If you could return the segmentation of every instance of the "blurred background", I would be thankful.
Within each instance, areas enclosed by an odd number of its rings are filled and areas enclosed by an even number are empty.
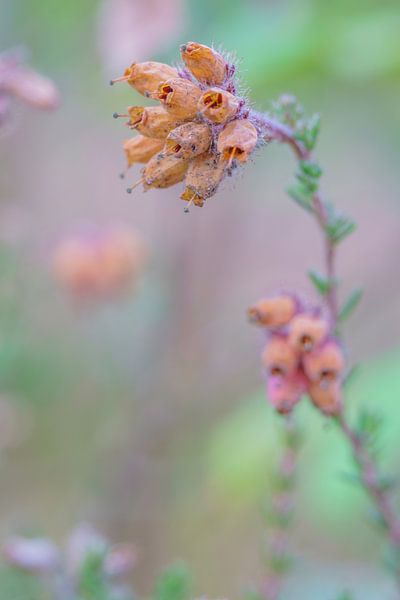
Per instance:
[[[146,594],[156,571],[176,557],[187,559],[194,571],[196,592],[236,599],[245,585],[258,580],[262,572],[259,550],[263,533],[260,513],[279,448],[279,422],[265,402],[259,355],[263,336],[246,322],[245,308],[264,294],[287,286],[313,297],[304,272],[309,268],[321,268],[321,240],[315,224],[284,194],[296,165],[287,147],[268,145],[203,208],[184,214],[178,188],[127,195],[118,174],[124,164],[121,145],[127,134],[122,122],[112,120],[112,113],[142,100],[127,85],[108,87],[108,81],[133,61],[152,59],[174,62],[179,60],[179,43],[191,40],[219,45],[237,54],[243,83],[256,106],[265,111],[282,92],[294,93],[310,113],[320,111],[323,121],[318,153],[324,170],[323,191],[358,223],[357,232],[341,246],[338,264],[344,295],[361,283],[366,291],[359,309],[349,322],[345,338],[353,363],[362,363],[348,396],[350,414],[362,405],[378,409],[385,418],[383,467],[399,472],[400,396],[399,254],[400,250],[399,157],[400,121],[400,5],[398,0],[163,0],[68,0],[0,0],[0,50],[24,45],[31,65],[55,81],[63,97],[60,109],[49,115],[14,104],[11,127],[0,134],[0,393],[7,426],[0,426],[0,536],[16,532],[46,535],[60,542],[77,522],[88,519],[115,541],[134,541],[140,551],[135,577],[137,590]],[[367,522],[368,503],[361,492],[343,480],[350,459],[341,438],[306,404],[298,412],[306,435],[300,463],[298,517],[293,543],[299,558],[287,587],[286,599],[328,599],[347,587],[364,600],[380,598],[392,590],[389,576],[375,566],[381,547],[380,539]],[[82,222],[104,226],[118,221],[138,229],[149,254],[143,273],[129,292],[111,301],[77,307],[50,272],[51,258],[58,240]]]

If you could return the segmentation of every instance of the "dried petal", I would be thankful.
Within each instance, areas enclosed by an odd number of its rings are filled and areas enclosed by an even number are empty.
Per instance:
[[[198,102],[201,95],[201,91],[199,87],[187,79],[179,78],[170,78],[159,85],[156,97],[162,104],[167,111],[176,118],[184,120],[189,120],[194,118],[198,111]]]
[[[253,124],[247,119],[241,119],[232,121],[226,125],[218,137],[217,148],[222,155],[224,159],[230,162],[235,158],[241,162],[245,162],[256,146],[258,137],[257,131]]]
[[[157,139],[165,139],[171,130],[182,124],[182,120],[177,119],[169,114],[164,108],[158,106],[150,107],[144,107],[132,106],[127,108],[130,118],[128,125],[132,128],[135,129],[144,136]]]
[[[188,166],[188,162],[182,158],[161,152],[151,159],[143,169],[143,184],[145,189],[152,188],[166,188],[178,183],[184,179]]]
[[[161,140],[148,138],[141,135],[135,137],[125,141],[123,145],[123,149],[126,157],[128,167],[130,167],[136,163],[146,163],[153,156],[163,148],[163,141]]]
[[[205,200],[214,195],[225,173],[225,163],[211,153],[206,153],[195,158],[190,162],[185,181],[185,189],[180,198],[188,202],[191,202],[198,206],[203,206]]]
[[[336,415],[341,411],[342,405],[342,397],[340,383],[336,381],[329,382],[323,382],[319,383],[311,382],[308,387],[308,393],[313,404],[326,415]]]
[[[198,123],[190,122],[179,126],[171,131],[168,135],[165,144],[165,152],[169,153],[173,153],[181,157],[188,158],[192,158],[207,151],[211,143],[211,132],[209,126],[203,123]]]
[[[321,383],[339,380],[344,368],[345,364],[343,353],[339,344],[334,340],[330,340],[320,347],[308,353],[304,356],[303,363],[304,370],[308,378],[312,381]]]
[[[287,295],[283,296],[262,299],[254,305],[248,309],[247,313],[250,320],[258,325],[265,326],[272,329],[278,328],[287,325],[297,312],[298,308],[298,303],[294,297]]]
[[[295,348],[301,352],[309,352],[315,348],[324,341],[329,331],[329,324],[325,319],[304,314],[299,314],[293,318],[289,326],[289,343]]]
[[[273,376],[279,375],[284,377],[293,372],[297,369],[299,362],[299,355],[288,342],[287,337],[276,334],[271,337],[268,341],[262,355],[262,362],[267,369],[269,374]]]
[[[202,113],[204,117],[213,122],[221,124],[235,116],[240,106],[240,100],[231,93],[219,88],[211,88],[202,94],[198,103],[198,110]]]
[[[130,67],[125,70],[123,76],[111,82],[112,83],[120,81],[127,81],[131,87],[132,87],[142,95],[147,96],[154,94],[158,89],[159,85],[164,81],[168,79],[177,77],[178,73],[176,69],[166,64],[152,61],[147,61],[149,62],[132,63]]]
[[[226,76],[227,68],[226,62],[222,56],[212,49],[204,45],[194,42],[189,42],[181,46],[180,50],[182,59],[189,70],[198,81],[211,85],[220,85],[224,80]]]

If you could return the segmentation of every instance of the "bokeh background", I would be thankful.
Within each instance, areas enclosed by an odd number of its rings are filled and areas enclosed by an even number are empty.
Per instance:
[[[184,215],[178,189],[127,195],[118,175],[124,161],[120,145],[127,135],[122,123],[112,120],[112,113],[140,100],[127,85],[108,87],[108,80],[135,59],[179,60],[179,44],[191,39],[237,52],[242,80],[256,106],[266,110],[282,92],[295,93],[310,113],[320,111],[323,122],[318,154],[324,170],[323,189],[339,208],[353,216],[360,227],[341,248],[338,262],[344,295],[361,283],[366,292],[358,311],[349,321],[345,339],[354,363],[362,363],[348,396],[350,414],[362,405],[380,410],[385,419],[382,465],[399,474],[400,394],[400,206],[399,202],[400,76],[400,6],[398,0],[163,0],[30,0],[0,0],[0,48],[23,45],[29,50],[31,64],[54,79],[62,93],[62,107],[50,116],[14,104],[13,128],[0,136],[0,385],[4,410],[15,425],[13,437],[3,432],[0,453],[0,534],[15,532],[42,534],[61,541],[77,522],[88,519],[113,539],[135,541],[141,554],[134,578],[139,592],[148,593],[154,573],[177,556],[188,560],[195,574],[195,589],[215,597],[238,598],[243,587],[263,574],[259,554],[263,530],[260,514],[279,449],[279,422],[265,402],[259,359],[261,336],[245,319],[246,306],[265,293],[287,286],[313,296],[304,271],[321,267],[321,241],[314,223],[284,194],[296,167],[287,147],[268,146],[203,208]],[[342,474],[350,469],[348,452],[335,430],[305,404],[298,412],[306,434],[301,456],[297,522],[293,543],[299,557],[284,598],[330,599],[347,587],[365,600],[385,597],[392,592],[390,577],[376,566],[382,543],[365,518],[369,508],[362,492],[346,483]],[[123,221],[139,230],[149,249],[147,268],[131,292],[113,302],[78,309],[53,279],[49,265],[55,243],[79,223],[106,224]]]

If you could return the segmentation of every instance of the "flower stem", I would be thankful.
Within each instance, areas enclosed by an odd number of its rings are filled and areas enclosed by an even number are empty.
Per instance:
[[[351,429],[342,411],[335,418],[343,436],[350,446],[354,459],[360,471],[360,481],[366,493],[370,498],[375,506],[385,527],[386,534],[395,552],[395,564],[394,568],[396,580],[400,590],[400,520],[393,506],[390,491],[381,485],[378,470],[361,436]],[[336,246],[327,233],[328,217],[326,206],[318,191],[312,197],[312,211],[323,234],[325,251],[325,270],[329,288],[325,297],[327,306],[329,310],[333,329],[337,326],[338,314],[337,281],[336,272]],[[312,155],[296,137],[290,128],[264,115],[259,115],[259,126],[265,130],[264,136],[267,141],[275,140],[289,145],[299,161],[312,160]]]
[[[260,587],[260,599],[265,600],[279,600],[284,582],[291,567],[291,558],[288,551],[290,536],[290,529],[293,523],[294,503],[294,490],[297,466],[297,458],[300,441],[300,432],[292,416],[286,416],[284,420],[283,437],[283,447],[274,480],[274,492],[272,496],[267,518],[268,525],[274,525],[268,536],[268,550],[266,560],[267,573]]]

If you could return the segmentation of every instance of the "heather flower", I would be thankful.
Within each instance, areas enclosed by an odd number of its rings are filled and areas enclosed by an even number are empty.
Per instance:
[[[316,407],[326,415],[334,415],[339,413],[342,407],[342,401],[341,386],[339,382],[334,380],[328,382],[324,381],[318,382],[312,382],[308,384],[307,392],[311,400]]]
[[[146,137],[158,139],[165,139],[171,130],[172,130],[182,123],[182,120],[177,119],[170,114],[161,107],[150,107],[132,106],[128,108],[128,113],[130,118],[127,124],[131,129],[135,129],[142,135]]]
[[[149,61],[150,62],[132,63],[124,72],[123,76],[113,80],[109,83],[113,84],[119,82],[125,81],[138,92],[144,96],[148,96],[155,93],[162,82],[168,79],[176,77],[178,73],[176,69],[168,65],[159,62]]]
[[[19,536],[14,536],[6,541],[2,548],[2,553],[4,558],[7,563],[22,570],[34,573],[46,573],[56,569],[60,561],[60,555],[56,546],[51,542],[44,538],[27,538]]]
[[[218,53],[212,49],[204,45],[194,42],[188,42],[180,47],[181,55],[183,61],[190,72],[198,81],[210,85],[220,85],[224,82],[227,73],[228,65],[223,57]]]
[[[157,63],[134,63],[126,71],[124,76],[114,81],[126,81],[142,93],[160,102],[160,107],[128,107],[128,126],[137,130],[142,136],[166,140],[165,146],[157,158],[151,157],[143,172],[141,180],[145,190],[149,187],[168,187],[184,180],[184,190],[180,196],[187,203],[186,212],[191,205],[203,206],[205,201],[214,195],[224,178],[233,174],[235,168],[244,163],[260,143],[259,126],[259,116],[248,108],[245,99],[236,95],[234,78],[235,68],[222,55],[203,45],[191,42],[181,47],[181,53],[185,66],[168,72],[171,67]],[[177,158],[185,159],[187,164],[164,158],[175,153]],[[138,184],[128,187],[129,193]]]
[[[341,348],[337,341],[333,340],[328,340],[323,346],[304,355],[303,362],[304,371],[309,379],[314,383],[318,383],[323,387],[333,381],[338,381],[342,375],[345,365],[343,353]]]
[[[190,120],[196,117],[198,110],[198,104],[201,93],[201,89],[191,81],[183,78],[174,78],[164,82],[159,87],[157,93],[154,97],[159,100],[167,111],[176,118],[184,120]]]
[[[161,150],[164,144],[162,140],[152,139],[140,135],[133,138],[126,140],[123,145],[123,149],[125,154],[128,168],[129,168],[136,163],[147,163],[150,159],[153,156]]]
[[[141,270],[144,258],[144,244],[136,232],[120,227],[115,227],[102,231],[93,231],[72,235],[61,242],[56,250],[53,260],[53,269],[55,275],[62,285],[70,291],[75,297],[98,298],[113,295],[122,291],[132,282]]]
[[[212,140],[211,131],[207,124],[201,123],[189,122],[175,128],[169,133],[165,141],[165,152],[169,153],[173,153],[177,156],[183,157],[188,159],[193,158],[208,151]]]
[[[247,314],[250,321],[258,325],[274,329],[282,327],[289,323],[296,313],[299,307],[299,303],[297,299],[289,294],[262,299],[248,309]]]
[[[217,148],[225,160],[231,163],[234,158],[241,162],[245,162],[256,147],[257,141],[257,131],[253,124],[246,119],[232,121],[226,125],[218,137]]]
[[[188,166],[188,162],[181,157],[161,152],[160,152],[147,163],[142,172],[142,177],[141,181],[145,190],[151,188],[164,188],[169,187],[183,180]]]
[[[35,108],[45,110],[53,110],[59,106],[60,98],[59,93],[54,83],[49,79],[24,65],[21,58],[18,53],[5,53],[0,55],[0,127],[7,119],[9,114],[10,100],[15,98]]]
[[[297,371],[288,375],[284,376],[280,374],[274,374],[269,376],[267,382],[267,398],[271,405],[281,414],[286,414],[290,412],[299,401],[306,388],[306,384],[305,379],[301,371]]]
[[[285,376],[292,373],[297,369],[299,362],[299,355],[288,342],[287,337],[280,334],[274,334],[268,341],[262,354],[262,361],[269,374],[275,376]]]
[[[289,326],[289,343],[295,348],[302,352],[309,352],[326,339],[329,331],[329,324],[326,319],[306,314],[299,314],[292,319]]]
[[[226,164],[222,159],[211,152],[200,155],[193,159],[189,164],[185,181],[185,189],[180,197],[191,205],[203,206],[205,200],[214,195],[225,174]]]
[[[236,115],[241,105],[241,100],[234,95],[227,91],[219,88],[211,88],[202,94],[198,102],[198,109],[205,118],[214,123],[220,124],[224,123]],[[257,139],[257,131],[256,133],[256,141]]]

